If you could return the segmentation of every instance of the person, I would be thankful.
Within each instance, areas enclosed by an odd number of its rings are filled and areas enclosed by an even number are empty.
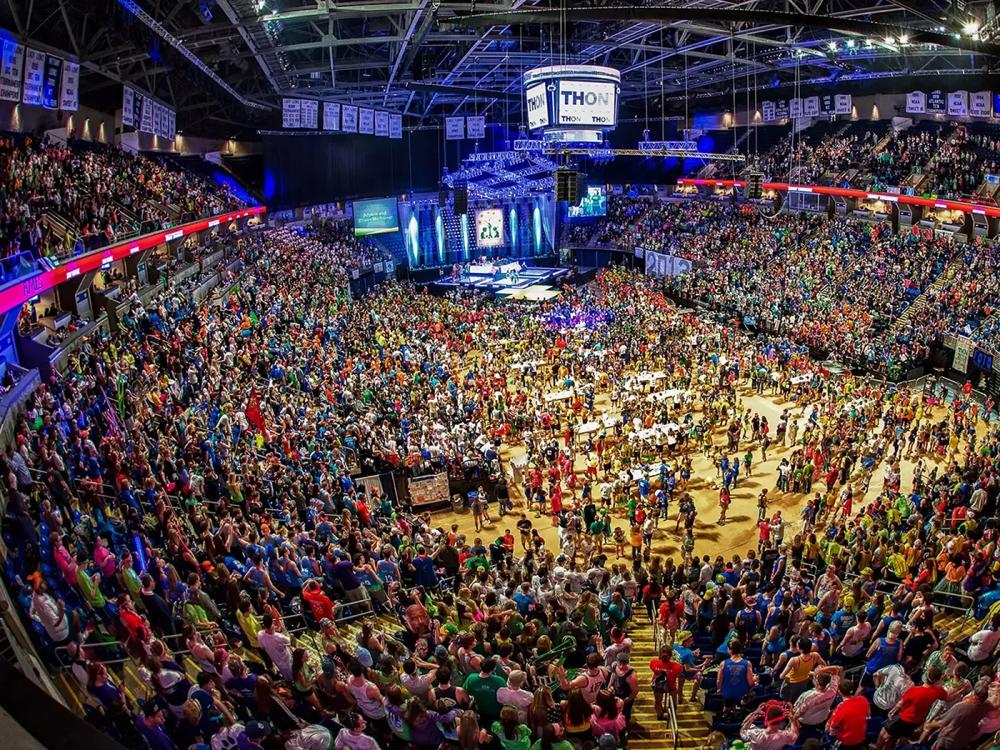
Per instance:
[[[263,616],[261,622],[263,628],[257,635],[258,646],[266,653],[271,662],[285,680],[289,681],[293,680],[291,640],[287,633],[282,632],[282,624],[269,613]]]
[[[925,671],[923,685],[914,685],[904,692],[896,705],[889,713],[889,719],[880,732],[875,750],[889,750],[897,745],[899,741],[913,737],[924,722],[934,702],[948,698],[948,692],[940,683],[942,676],[940,669],[933,667]]]
[[[747,742],[750,750],[778,750],[795,743],[798,738],[800,726],[798,720],[789,703],[780,704],[772,702],[759,707],[745,718],[741,726],[740,737]],[[754,726],[758,720],[762,721],[763,727]]]
[[[838,666],[825,666],[814,671],[812,676],[813,688],[807,690],[798,697],[793,707],[794,714],[802,726],[815,728],[824,726],[830,715],[832,706],[838,695],[842,668]]]
[[[743,649],[742,643],[738,640],[731,640],[728,645],[729,655],[723,662],[717,674],[716,687],[725,703],[722,714],[727,716],[733,712],[736,708],[746,697],[755,684],[756,680],[752,666],[742,655]]]
[[[518,709],[508,705],[501,708],[500,718],[492,724],[491,731],[500,743],[501,750],[529,750],[532,741],[530,729],[518,718]]]
[[[790,701],[794,701],[808,689],[813,671],[820,667],[825,665],[823,658],[817,653],[813,651],[813,644],[808,638],[798,637],[798,644],[799,653],[788,660],[779,676],[782,681],[781,690],[782,697]]]
[[[360,713],[350,712],[345,719],[344,725],[337,734],[334,743],[335,750],[381,750],[378,742],[372,737],[364,733],[367,726],[365,719]]]
[[[839,687],[841,701],[831,714],[826,724],[827,735],[839,743],[842,750],[860,750],[867,747],[866,738],[867,722],[870,715],[870,708],[867,698],[861,694],[855,694],[855,686],[853,681],[847,678],[842,678]]]
[[[638,679],[634,669],[629,665],[630,655],[628,651],[621,651],[617,655],[608,680],[608,686],[613,695],[623,702],[623,712],[627,720],[631,719],[635,701],[639,693]]]
[[[482,718],[490,723],[500,718],[501,707],[498,697],[498,691],[506,686],[504,679],[494,673],[496,666],[496,658],[489,657],[481,660],[478,673],[470,674],[466,679],[462,687],[475,702],[476,710]]]
[[[977,684],[972,692],[954,704],[939,718],[926,723],[921,730],[919,742],[924,745],[934,734],[933,750],[965,750],[975,745],[982,733],[980,723],[993,709],[989,702],[990,683],[988,678],[983,678]]]
[[[496,693],[496,699],[501,706],[514,708],[517,713],[517,721],[523,724],[527,721],[528,709],[532,704],[534,697],[532,692],[523,688],[527,679],[527,675],[523,670],[515,669],[508,674],[506,685],[498,689]]]

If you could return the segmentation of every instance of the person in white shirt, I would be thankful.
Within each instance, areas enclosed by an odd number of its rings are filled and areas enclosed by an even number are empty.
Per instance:
[[[790,704],[777,705],[772,703],[761,706],[755,711],[747,716],[742,725],[740,735],[743,740],[748,743],[750,750],[779,750],[787,745],[794,744],[798,737],[800,725],[798,719],[792,710]],[[764,726],[760,727],[754,726],[756,719],[762,719]],[[788,728],[782,728],[786,720],[790,723]]]
[[[496,695],[498,703],[502,706],[511,706],[517,710],[519,721],[523,723],[527,721],[528,710],[533,701],[534,696],[532,692],[523,689],[526,679],[526,672],[519,670],[512,670],[508,676],[506,686],[498,689]]]
[[[269,657],[284,679],[289,681],[293,680],[292,665],[292,653],[290,647],[290,637],[285,633],[279,631],[279,625],[269,613],[262,616],[262,629],[258,635],[258,645]]]
[[[877,671],[873,676],[873,680],[876,686],[876,690],[873,697],[872,702],[879,708],[886,711],[890,710],[898,703],[904,692],[913,686],[913,682],[906,674],[903,667],[899,664],[892,664]]]
[[[63,602],[48,593],[48,584],[40,577],[31,598],[30,613],[31,618],[41,623],[51,641],[56,645],[62,645],[69,639],[70,627]]]
[[[996,613],[992,618],[989,625],[971,636],[967,652],[969,660],[975,663],[980,663],[989,659],[1000,640],[1000,613]]]
[[[815,670],[813,674],[813,688],[806,691],[797,699],[794,705],[794,712],[802,725],[812,727],[819,727],[825,724],[830,714],[833,703],[838,694],[840,679],[842,672],[842,668],[838,666],[826,666]]]

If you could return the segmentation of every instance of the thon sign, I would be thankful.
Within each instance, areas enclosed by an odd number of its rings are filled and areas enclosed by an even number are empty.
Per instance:
[[[584,65],[558,65],[536,68],[526,72],[524,78],[527,117],[529,130],[544,130],[547,136],[567,129],[591,131],[598,135],[594,140],[601,140],[600,132],[614,128],[617,123],[617,107],[620,88],[620,72],[612,68]]]
[[[614,127],[616,123],[617,103],[616,87],[614,83],[564,80],[559,82],[558,101],[558,125],[591,126],[602,128]]]

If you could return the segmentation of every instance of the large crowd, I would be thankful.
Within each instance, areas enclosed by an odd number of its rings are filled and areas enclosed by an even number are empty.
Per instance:
[[[61,256],[102,246],[117,239],[162,226],[171,218],[173,210],[183,215],[202,216],[221,213],[243,205],[226,187],[213,184],[189,172],[169,169],[164,163],[108,145],[72,142],[62,145],[23,134],[3,134],[0,138],[0,171],[5,176],[0,185],[0,254],[7,256],[30,250],[41,256]],[[58,237],[41,218],[47,212],[53,212],[67,222],[70,230]]]
[[[348,293],[353,245],[343,237],[264,229],[234,240],[244,275],[219,305],[195,306],[180,289],[167,288],[149,308],[135,305],[118,333],[88,343],[31,397],[6,456],[8,577],[51,663],[77,681],[90,719],[130,747],[347,748],[407,747],[620,748],[639,727],[633,711],[649,689],[659,717],[702,694],[722,743],[737,736],[756,750],[815,740],[855,748],[923,738],[936,747],[959,750],[1000,728],[1000,683],[993,670],[1000,617],[968,636],[942,632],[940,612],[973,610],[982,617],[997,596],[996,510],[1000,429],[961,392],[947,402],[939,389],[899,390],[816,367],[804,349],[780,335],[758,336],[675,309],[657,281],[616,268],[538,308],[467,292],[440,297],[395,281],[356,301]],[[776,259],[797,252],[794,274],[832,276],[856,305],[862,282],[807,261],[803,243],[861,243],[864,273],[889,276],[893,248],[909,250],[906,273],[889,277],[884,304],[892,307],[903,275],[919,286],[940,250],[897,247],[868,227],[846,227],[822,241],[786,218],[768,224],[742,211],[683,245],[693,253],[723,253],[740,275],[752,247],[764,243]],[[503,447],[524,451],[506,494],[491,480],[468,497],[479,535],[470,539],[357,476],[381,471],[461,473],[470,459],[496,467]],[[758,542],[744,554],[717,549],[713,526],[747,522]],[[762,487],[754,508],[731,508],[733,492],[771,461],[777,485]],[[648,665],[637,665],[632,634],[652,619],[660,652]],[[752,393],[784,402],[780,419],[770,423],[749,402]],[[717,495],[719,519],[701,520],[693,492]],[[670,212],[728,212],[714,207],[655,208]],[[796,500],[795,518],[781,516],[786,499]],[[539,531],[556,526],[556,544]]]

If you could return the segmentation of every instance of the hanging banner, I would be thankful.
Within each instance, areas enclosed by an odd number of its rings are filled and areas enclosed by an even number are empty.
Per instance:
[[[141,120],[139,131],[147,133],[154,133],[153,123],[154,115],[154,110],[158,105],[150,97],[143,97],[143,102]]]
[[[782,100],[775,103],[775,118],[778,120],[786,120],[790,118],[789,102],[786,100]]]
[[[956,340],[955,350],[952,368],[962,373],[966,373],[970,354],[974,347],[973,343],[968,337],[962,336],[958,336]]]
[[[80,67],[78,63],[66,61],[63,68],[59,100],[59,108],[65,111],[77,111],[79,103],[78,91],[79,81],[79,71]]]
[[[947,114],[951,116],[966,116],[968,113],[968,91],[956,91],[947,94]]]
[[[319,102],[315,100],[302,100],[301,105],[301,127],[304,128],[314,130],[318,129],[318,120]]]
[[[11,39],[7,39],[2,41],[2,65],[0,65],[0,99],[10,101],[19,101],[21,96],[21,89],[25,50],[24,46]]]
[[[336,102],[324,102],[323,107],[323,129],[328,130],[335,131],[340,129],[340,103]]]
[[[122,120],[122,124],[127,126],[134,127],[135,123],[133,116],[134,110],[134,91],[126,85],[123,89]]]
[[[358,132],[358,107],[351,105],[342,105],[341,111],[342,117],[342,128],[344,132],[349,132],[354,133]]]
[[[835,114],[842,115],[848,115],[852,114],[853,104],[851,94],[836,94],[834,98],[835,100]]]
[[[26,47],[22,99],[23,103],[36,106],[42,104],[42,89],[45,72],[45,65],[46,57],[45,53]]]
[[[803,111],[802,102],[802,98],[794,98],[789,100],[788,105],[789,115],[793,118],[797,118],[802,117]]]
[[[819,97],[815,96],[808,97],[803,100],[802,109],[804,117],[817,117],[820,113]]]
[[[163,117],[163,107],[155,101],[152,106],[152,128],[151,132],[155,135],[160,136],[163,131],[162,121]]]
[[[485,139],[485,116],[471,116],[466,118],[466,125],[467,137],[471,139]]]
[[[976,117],[992,117],[992,92],[988,91],[977,91],[970,94],[969,115]]]
[[[835,103],[835,99],[833,95],[824,95],[820,97],[820,110],[823,115],[832,115],[836,113]]]
[[[282,126],[285,128],[301,128],[301,111],[302,99],[284,98],[282,101]]]
[[[63,60],[58,57],[46,54],[43,76],[42,89],[42,107],[49,109],[58,109],[59,105],[61,75],[63,64]]]
[[[402,114],[391,114],[389,122],[389,134],[391,139],[402,139],[403,135],[402,118]]]
[[[370,135],[374,133],[374,110],[371,108],[362,108],[359,109],[358,122],[358,132],[362,134],[366,134]]]
[[[947,110],[946,98],[943,92],[939,90],[935,90],[928,94],[926,100],[926,109],[927,113],[938,114],[944,114]]]
[[[925,93],[920,91],[907,92],[906,105],[906,112],[910,114],[924,114],[927,110],[927,97]]]
[[[374,131],[376,136],[384,137],[388,137],[389,133],[389,112],[377,110],[374,114]]]
[[[167,110],[166,139],[173,141],[176,137],[176,113],[172,110]]]
[[[445,117],[446,140],[462,140],[465,136],[465,117]]]
[[[775,101],[763,101],[761,107],[763,121],[768,122],[773,122],[776,118]]]

